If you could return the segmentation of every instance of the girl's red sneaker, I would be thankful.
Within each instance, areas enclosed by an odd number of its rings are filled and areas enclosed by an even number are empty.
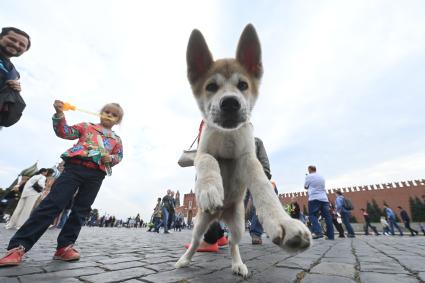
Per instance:
[[[209,244],[205,242],[201,242],[200,246],[198,247],[197,252],[218,252],[219,248],[217,241],[215,244]],[[188,243],[184,244],[184,246],[187,250],[190,246],[190,245],[191,244]]]
[[[226,236],[222,236],[217,242],[219,247],[224,247],[228,246],[229,242],[227,237]]]
[[[77,250],[74,249],[72,244],[68,246],[57,249],[56,253],[54,255],[53,259],[65,261],[73,261],[78,260],[80,259],[80,255]]]
[[[19,246],[8,251],[6,255],[2,258],[0,260],[0,266],[16,266],[20,264],[21,264],[23,256],[24,256],[25,252],[25,250],[23,246]]]

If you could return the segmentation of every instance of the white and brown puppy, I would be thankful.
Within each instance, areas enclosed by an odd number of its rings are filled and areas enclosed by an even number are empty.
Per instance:
[[[251,191],[258,216],[263,227],[274,243],[287,250],[298,251],[308,248],[311,243],[311,234],[304,224],[289,217],[283,209],[255,154],[255,144],[252,126],[250,122],[251,113],[258,95],[259,82],[262,76],[261,48],[257,33],[250,23],[244,30],[240,38],[235,59],[223,59],[214,61],[205,40],[200,31],[194,29],[189,40],[187,52],[188,78],[205,123],[195,160],[197,178],[195,186],[196,199],[199,210],[190,247],[178,261],[175,267],[182,267],[188,265],[210,223],[218,219],[226,223],[230,231],[230,244],[233,272],[246,277],[249,271],[241,259],[238,244],[244,231],[244,211],[243,200],[247,187]]]

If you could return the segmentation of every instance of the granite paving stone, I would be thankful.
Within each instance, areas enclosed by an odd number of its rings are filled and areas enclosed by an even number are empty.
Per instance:
[[[88,282],[101,283],[118,282],[123,281],[129,279],[136,278],[144,276],[155,273],[155,271],[141,267],[137,268],[134,268],[124,269],[112,271],[106,271],[99,274],[88,276],[83,276],[80,278]]]
[[[350,278],[335,276],[326,275],[320,274],[308,274],[299,282],[304,283],[315,283],[319,282],[334,283],[353,283],[357,282],[354,279]]]
[[[29,275],[19,276],[18,277],[21,283],[25,283],[40,282],[50,280],[55,280],[58,282],[59,280],[63,280],[65,278],[76,278],[83,275],[87,275],[94,274],[103,273],[103,269],[102,269],[95,267],[90,267],[86,268],[77,269],[58,271],[54,272],[34,274]]]
[[[75,248],[81,252],[82,258],[76,262],[64,262],[53,260],[52,255],[56,248],[57,229],[49,229],[32,249],[25,255],[23,264],[17,267],[0,268],[0,283],[58,282],[62,283],[121,282],[138,283],[145,282],[217,282],[221,283],[232,282],[303,282],[334,282],[343,283],[348,282],[365,283],[376,282],[395,283],[425,282],[425,237],[392,237],[358,236],[354,239],[314,240],[312,248],[302,253],[289,253],[276,246],[267,238],[263,236],[263,246],[252,246],[248,232],[244,233],[240,245],[241,256],[250,271],[246,279],[232,273],[229,248],[220,249],[219,253],[196,253],[187,268],[175,269],[175,263],[185,251],[183,244],[190,241],[192,231],[186,230],[169,234],[147,233],[145,229],[83,227]],[[4,224],[0,224],[0,249],[5,249],[14,231],[4,229]]]
[[[385,274],[370,272],[361,272],[360,274],[360,278],[361,282],[374,283],[402,283],[400,282],[407,283],[416,283],[420,282],[419,280],[412,276],[407,275],[389,274]]]
[[[316,273],[324,275],[332,275],[346,277],[353,278],[355,274],[355,269],[353,265],[354,264],[350,264],[335,262],[321,262],[310,270],[311,273]]]

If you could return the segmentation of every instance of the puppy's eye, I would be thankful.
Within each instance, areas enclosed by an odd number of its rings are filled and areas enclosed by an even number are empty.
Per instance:
[[[213,82],[209,83],[206,87],[206,90],[210,92],[215,92],[217,91],[219,87],[217,83]]]
[[[239,81],[237,85],[237,87],[240,91],[244,91],[248,89],[248,83],[244,81]]]

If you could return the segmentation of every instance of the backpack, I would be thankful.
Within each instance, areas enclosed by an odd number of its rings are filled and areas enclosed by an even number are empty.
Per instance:
[[[20,93],[8,87],[5,83],[6,80],[15,80],[19,78],[19,74],[13,66],[11,70],[7,70],[4,63],[0,60],[0,71],[5,73],[5,81],[0,83],[0,126],[8,127],[18,122],[22,115],[22,113],[26,106],[25,102],[21,96]]]
[[[354,207],[351,201],[348,199],[344,197],[343,200],[343,205],[344,209],[349,210],[353,210],[354,208]]]

